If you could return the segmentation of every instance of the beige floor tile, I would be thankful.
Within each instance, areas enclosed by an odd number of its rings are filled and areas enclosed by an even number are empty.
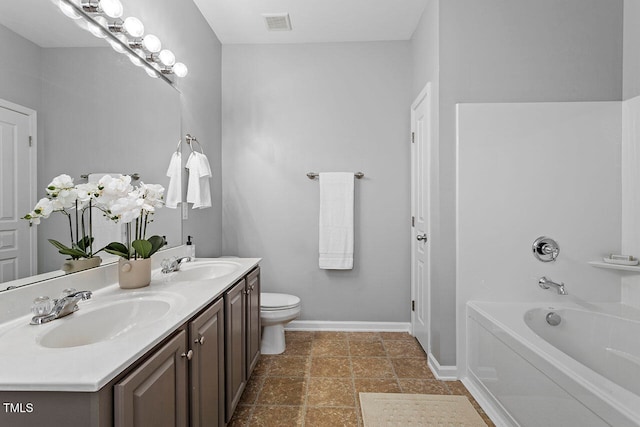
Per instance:
[[[349,340],[357,340],[378,341],[382,339],[379,332],[348,332],[347,335]]]
[[[396,358],[427,358],[426,354],[420,345],[416,340],[397,340],[393,341],[385,341],[384,346],[386,350],[389,357]]]
[[[267,375],[270,376],[295,377],[304,377],[308,376],[310,363],[310,359],[309,356],[289,356],[283,355],[283,356],[273,360],[269,368]]]
[[[355,406],[355,397],[352,379],[332,378],[310,378],[309,383],[309,388],[307,400],[307,405],[312,406],[327,406],[350,407]]]
[[[388,379],[356,378],[354,381],[355,385],[356,395],[356,399],[359,399],[358,396],[360,392],[367,393],[400,393],[401,389],[397,382],[399,381],[394,378]]]
[[[303,425],[303,415],[304,411],[302,406],[256,406],[249,421],[249,427],[281,427],[285,425],[293,427]]]
[[[267,377],[257,398],[256,403],[260,405],[292,405],[297,406],[303,404],[306,393],[306,380],[302,378]]]
[[[428,367],[426,359],[395,358],[396,359],[391,359],[396,375],[400,378],[429,379],[435,379],[429,367]]]
[[[344,357],[349,356],[349,350],[348,341],[344,340],[314,340],[311,352],[312,357],[321,357],[325,356],[329,357],[333,356],[334,357]]]
[[[471,396],[471,395],[461,381],[448,381],[444,382],[449,389],[452,395],[462,395]]]
[[[311,352],[312,341],[298,340],[293,340],[286,343],[286,347],[285,352],[281,355],[288,356],[296,355],[299,356],[308,356]]]
[[[358,425],[357,409],[345,408],[323,408],[311,407],[307,409],[305,420],[305,427],[357,427]]]
[[[352,374],[350,361],[350,357],[312,357],[311,364],[310,377],[351,377]]]
[[[241,398],[240,403],[242,405],[249,405],[254,404],[264,382],[265,377],[252,375],[247,384]]]
[[[314,338],[315,331],[285,331],[285,339],[287,342],[291,340],[302,341],[312,341]]]
[[[403,393],[414,394],[423,394],[446,395],[450,394],[448,387],[442,381],[434,380],[412,379],[402,378],[398,380]]]
[[[385,357],[387,356],[385,349],[381,341],[352,340],[349,340],[349,352],[352,357],[366,357],[368,356]]]
[[[377,358],[371,357],[352,357],[351,360],[354,378],[392,378],[395,376],[392,365],[389,359],[381,357]]]
[[[381,332],[379,333],[382,339],[386,341],[389,340],[414,340],[415,338],[408,333],[406,332]]]
[[[347,332],[324,331],[316,331],[314,335],[314,339],[317,340],[346,340],[348,336]]]
[[[262,376],[267,375],[268,370],[271,363],[273,359],[273,356],[271,356],[261,355],[259,360],[255,367],[253,372],[252,375],[257,376]]]
[[[227,427],[244,427],[248,425],[251,414],[254,407],[250,406],[238,405],[235,411],[231,420],[227,425]]]

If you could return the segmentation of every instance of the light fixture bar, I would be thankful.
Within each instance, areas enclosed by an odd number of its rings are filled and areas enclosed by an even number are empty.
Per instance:
[[[96,32],[101,32],[104,37],[115,50],[126,55],[130,58],[139,59],[135,64],[144,67],[147,74],[153,77],[160,77],[168,83],[173,86],[174,82],[168,75],[173,76],[179,74],[173,72],[171,67],[166,68],[158,67],[156,61],[159,55],[152,52],[148,55],[140,48],[147,48],[141,38],[144,28],[141,22],[135,18],[131,19],[127,18],[135,24],[135,28],[134,32],[139,35],[131,39],[127,36],[127,30],[123,31],[123,20],[118,18],[104,27],[105,17],[101,15],[97,15],[95,19],[91,14],[104,14],[108,16],[102,9],[100,4],[102,0],[84,0],[78,4],[71,0],[58,0],[63,4],[72,9],[81,18],[87,21],[89,27],[94,35],[99,36]],[[151,36],[152,40],[152,44],[160,46],[160,41],[155,36]],[[181,78],[186,75],[186,71],[179,73]]]

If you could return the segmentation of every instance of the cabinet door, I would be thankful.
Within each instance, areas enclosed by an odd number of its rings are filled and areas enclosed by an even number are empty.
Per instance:
[[[260,356],[261,336],[260,309],[260,270],[258,266],[247,277],[247,370],[246,377],[249,378],[258,361]]]
[[[189,324],[189,335],[194,352],[192,357],[190,374],[191,384],[191,427],[224,426],[224,309],[224,303],[221,298]]]
[[[186,355],[187,347],[187,333],[183,330],[152,355],[139,367],[114,386],[114,418],[116,427],[162,427],[187,426],[188,422],[187,405],[187,378],[188,368]]]
[[[246,347],[246,315],[245,280],[243,279],[226,292],[224,297],[225,305],[225,359],[226,367],[225,374],[226,390],[225,394],[226,406],[226,413],[225,418],[227,422],[231,419],[233,412],[239,401],[246,384],[246,356],[245,351]]]

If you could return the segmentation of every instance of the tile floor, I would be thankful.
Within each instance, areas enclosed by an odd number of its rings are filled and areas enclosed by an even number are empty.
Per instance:
[[[362,332],[294,332],[286,331],[287,349],[282,355],[262,356],[246,388],[229,427],[246,426],[284,427],[293,426],[316,427],[362,426],[358,392],[445,394],[466,395],[488,425],[494,425],[471,396],[462,383],[458,381],[447,382],[436,380],[428,367],[425,354],[415,339],[406,333]]]

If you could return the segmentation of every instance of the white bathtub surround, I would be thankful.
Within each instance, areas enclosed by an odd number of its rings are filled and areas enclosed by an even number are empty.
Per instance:
[[[578,102],[573,103],[477,104],[459,104],[457,120],[457,364],[464,379],[466,338],[465,305],[468,301],[545,301],[549,303],[572,301],[593,301],[620,302],[620,273],[594,268],[587,262],[600,259],[608,253],[620,253],[621,223],[621,106],[619,102]],[[553,238],[560,245],[560,255],[555,262],[543,263],[534,258],[531,248],[533,241],[543,235]],[[564,282],[567,296],[538,288],[538,279],[544,276],[556,282]]]
[[[335,173],[319,173],[320,199],[319,228],[319,268],[326,269],[349,270],[353,268],[354,234],[354,173],[339,172]]]
[[[640,201],[640,96],[622,102],[622,125],[623,129],[622,136],[622,252],[631,254],[637,257],[640,256]],[[640,274],[626,274],[620,274],[622,282],[622,302],[640,308]]]
[[[640,395],[636,394],[640,380],[640,346],[637,339],[629,340],[640,333],[640,311],[615,303],[582,305],[570,303],[514,303],[470,302],[467,307],[468,353],[467,377],[465,382],[492,417],[506,425],[536,426],[540,425],[611,426],[640,426]],[[544,318],[551,310],[563,318],[559,326],[549,326]]]

